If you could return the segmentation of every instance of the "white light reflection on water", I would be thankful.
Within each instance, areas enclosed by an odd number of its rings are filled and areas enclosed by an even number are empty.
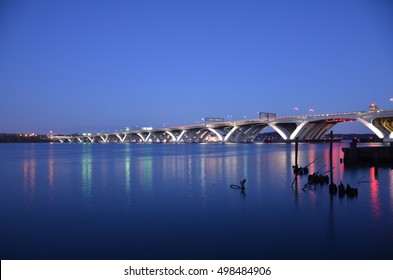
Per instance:
[[[125,143],[124,158],[124,165],[125,183],[126,205],[128,208],[131,204],[131,144],[127,143],[126,145]]]
[[[53,145],[51,145],[49,146],[48,159],[48,175],[49,193],[49,202],[52,206],[53,203],[54,195],[54,171],[55,173],[54,167],[55,157],[54,152],[53,148],[54,149]]]
[[[25,153],[25,157],[23,161],[23,169],[24,187],[24,191],[25,201],[30,203],[31,204],[34,202],[36,190],[36,164],[35,149],[35,145],[32,145],[28,148],[32,148],[30,150],[26,150]]]
[[[140,171],[139,176],[141,185],[147,190],[150,192],[153,186],[152,183],[152,176],[153,176],[152,172],[153,164],[153,160],[152,156],[150,154],[146,155],[142,156],[144,157],[139,157],[139,169]]]
[[[83,151],[82,152],[81,168],[82,184],[82,191],[87,203],[87,207],[91,207],[92,187],[92,166],[93,162],[92,149],[92,145],[86,144],[82,144]]]

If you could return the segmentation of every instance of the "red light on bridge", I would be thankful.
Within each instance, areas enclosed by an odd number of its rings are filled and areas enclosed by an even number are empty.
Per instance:
[[[346,122],[350,122],[354,121],[353,119],[339,118],[336,118],[332,119],[326,119],[325,122],[329,123],[333,123]]]

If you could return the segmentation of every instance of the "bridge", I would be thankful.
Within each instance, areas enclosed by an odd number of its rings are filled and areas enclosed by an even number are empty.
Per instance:
[[[208,142],[213,140],[224,143],[248,143],[253,142],[258,134],[265,128],[270,127],[276,131],[285,141],[292,141],[297,138],[300,140],[310,140],[321,139],[334,125],[344,122],[359,122],[367,127],[379,138],[387,142],[393,142],[393,110],[388,110],[370,109],[370,111],[349,112],[296,116],[278,117],[274,114],[267,114],[263,117],[256,119],[233,121],[219,121],[203,124],[179,126],[167,128],[149,128],[127,131],[108,133],[86,133],[78,135],[56,135],[51,137],[54,141],[65,142],[93,143],[100,142],[104,143],[111,142],[164,143],[197,143]]]

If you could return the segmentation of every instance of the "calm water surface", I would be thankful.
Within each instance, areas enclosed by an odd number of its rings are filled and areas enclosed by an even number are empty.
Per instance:
[[[0,259],[393,259],[393,171],[389,168],[360,167],[347,169],[339,160],[343,156],[341,150],[345,143],[334,143],[334,181],[348,183],[360,190],[357,198],[330,196],[326,185],[303,190],[307,178],[302,176],[292,188],[293,175],[291,167],[294,163],[294,144],[0,144]],[[329,144],[300,144],[299,164],[303,166],[315,160],[309,170],[322,173],[328,170]],[[230,188],[229,184],[238,184],[243,177],[247,179],[245,192]]]

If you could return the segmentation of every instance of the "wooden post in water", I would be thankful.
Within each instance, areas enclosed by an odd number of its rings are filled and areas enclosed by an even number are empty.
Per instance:
[[[295,170],[299,169],[298,168],[298,137],[296,137],[295,140]]]
[[[333,131],[331,131],[330,134],[330,145],[329,154],[330,170],[330,184],[333,184],[333,161],[332,156],[333,158],[332,154],[333,138]]]

